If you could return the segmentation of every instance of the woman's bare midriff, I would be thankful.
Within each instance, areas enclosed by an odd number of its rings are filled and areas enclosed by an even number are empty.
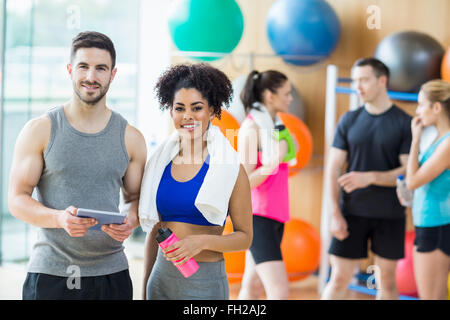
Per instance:
[[[207,226],[195,225],[187,223],[169,221],[171,222],[162,222],[162,228],[170,228],[180,240],[190,235],[200,235],[204,234],[213,235],[222,235],[224,227],[220,226]],[[209,250],[203,250],[197,255],[193,257],[197,262],[215,262],[224,259],[222,252],[218,252]]]

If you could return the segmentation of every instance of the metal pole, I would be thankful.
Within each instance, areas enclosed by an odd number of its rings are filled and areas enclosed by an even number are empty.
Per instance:
[[[331,212],[328,183],[327,184],[326,176],[328,169],[327,163],[328,159],[328,150],[331,145],[335,129],[336,115],[336,89],[338,77],[338,68],[334,65],[329,65],[327,68],[326,95],[325,117],[324,162],[324,171],[322,191],[321,227],[320,231],[321,237],[321,251],[319,275],[319,279],[318,292],[321,294],[327,282],[329,273],[329,264],[328,249],[331,238],[330,235],[330,219]]]
[[[351,87],[354,91],[353,92],[350,96],[350,107],[349,109],[350,111],[355,110],[360,106],[360,100],[358,95],[356,92],[356,84],[352,82]]]

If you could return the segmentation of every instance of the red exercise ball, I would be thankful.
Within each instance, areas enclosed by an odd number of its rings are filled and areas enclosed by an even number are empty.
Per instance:
[[[296,139],[300,148],[297,150],[296,157],[297,163],[293,166],[289,166],[289,176],[292,176],[298,173],[300,169],[301,169],[307,165],[312,155],[313,149],[313,141],[311,133],[309,129],[304,122],[292,114],[284,113],[279,112],[278,115],[283,123],[289,131]]]
[[[407,231],[405,237],[405,257],[399,260],[397,264],[396,273],[396,281],[397,287],[399,294],[411,296],[417,296],[417,288],[414,275],[413,255],[413,251],[415,235],[415,231]]]
[[[237,141],[238,131],[240,127],[240,125],[238,121],[227,111],[222,109],[221,114],[221,119],[215,118],[213,119],[212,124],[213,125],[218,126],[221,131],[223,135],[227,138],[235,150],[237,150]]]
[[[450,48],[449,46],[443,58],[441,66],[441,75],[442,79],[447,81],[450,82]]]
[[[240,283],[242,279],[244,271],[245,265],[245,251],[241,251],[237,252],[225,252],[224,254],[225,266],[225,270],[227,274],[229,284],[236,283]],[[223,232],[224,235],[229,234],[233,232],[233,228],[232,223],[229,217],[227,217],[224,231]]]
[[[450,272],[449,272],[447,285],[448,289],[447,301],[448,300],[450,300]]]
[[[318,269],[320,258],[320,236],[318,231],[309,223],[301,219],[296,218],[292,218],[287,223],[286,221],[283,239],[281,245],[282,254],[287,270],[289,281],[297,281],[307,277]]]

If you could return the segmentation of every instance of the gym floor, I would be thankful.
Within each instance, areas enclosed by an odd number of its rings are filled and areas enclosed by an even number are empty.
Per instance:
[[[0,267],[0,300],[20,300],[22,296],[22,286],[26,276],[26,265],[6,264]],[[318,277],[312,276],[304,280],[290,283],[290,300],[318,300],[320,297],[317,290]],[[134,286],[134,300],[141,300],[141,287],[143,271],[143,259],[140,257],[133,257],[132,254],[129,260],[130,273]],[[355,292],[351,292],[351,299],[364,300],[373,300],[375,297]],[[240,284],[232,284],[230,287],[230,299],[235,300],[239,292]],[[129,251],[126,256],[130,257]]]

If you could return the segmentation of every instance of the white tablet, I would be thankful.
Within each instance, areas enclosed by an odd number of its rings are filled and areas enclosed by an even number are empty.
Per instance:
[[[126,216],[126,215],[119,212],[115,212],[95,210],[82,208],[78,208],[76,212],[76,217],[88,218],[92,218],[97,219],[98,223],[90,228],[92,230],[101,230],[101,226],[107,224],[122,224]]]

